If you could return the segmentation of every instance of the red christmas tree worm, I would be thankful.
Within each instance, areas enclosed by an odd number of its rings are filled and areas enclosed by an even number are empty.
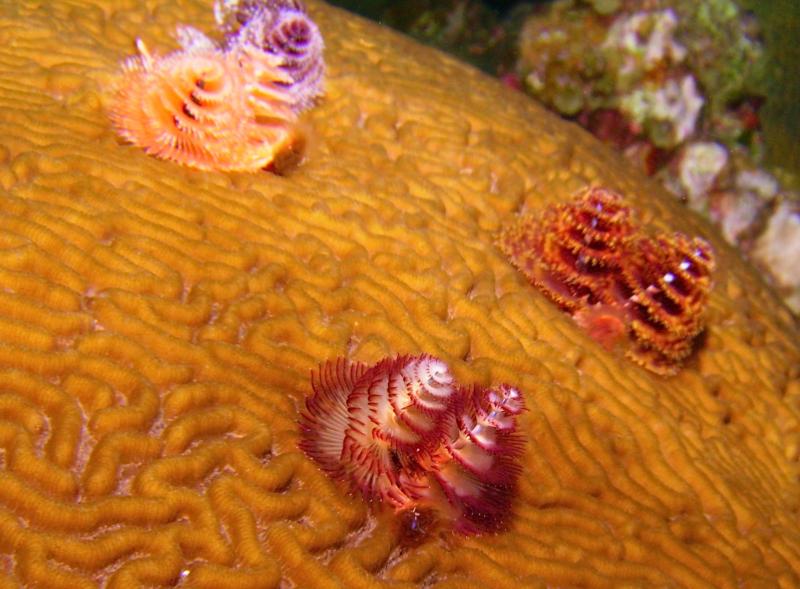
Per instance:
[[[504,384],[494,388],[464,387],[456,384],[446,364],[432,355],[389,357],[371,366],[341,358],[324,363],[312,375],[312,393],[300,415],[301,449],[332,477],[343,481],[367,499],[385,502],[399,511],[416,511],[435,514],[440,519],[451,522],[455,530],[467,534],[500,530],[506,522],[520,469],[518,462],[524,443],[517,430],[516,416],[525,408],[518,389]]]
[[[605,188],[593,187],[582,191],[572,202],[549,206],[542,214],[533,213],[521,216],[502,229],[497,240],[498,246],[524,275],[551,300],[574,318],[595,339],[608,348],[627,342],[627,355],[650,370],[660,374],[673,374],[691,351],[698,335],[702,332],[714,265],[714,256],[710,245],[699,237],[691,238],[681,234],[650,236],[634,224],[633,214],[621,196]]]

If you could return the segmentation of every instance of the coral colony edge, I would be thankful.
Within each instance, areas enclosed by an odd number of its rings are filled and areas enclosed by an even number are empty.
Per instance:
[[[715,259],[710,245],[700,237],[690,238],[680,233],[649,235],[636,225],[632,209],[626,205],[622,196],[603,187],[588,187],[569,202],[550,206],[542,213],[529,213],[516,218],[502,229],[497,238],[498,247],[522,273],[552,301],[569,314],[596,340],[610,350],[620,343],[626,350],[626,355],[649,370],[659,374],[674,374],[692,351],[698,336],[703,330]]]
[[[517,430],[516,416],[524,409],[524,401],[518,389],[505,384],[490,388],[462,386],[455,381],[447,365],[441,360],[428,355],[387,358],[371,366],[341,358],[323,363],[312,375],[312,391],[301,414],[301,449],[330,476],[343,481],[369,501],[376,500],[395,508],[397,512],[431,513],[461,533],[472,534],[502,530],[507,523],[516,485],[521,469],[519,462],[525,440]]]
[[[296,123],[298,114],[311,107],[322,93],[324,76],[323,45],[321,34],[298,0],[263,0],[256,2],[235,2],[219,0],[214,5],[215,18],[225,37],[221,47],[197,29],[184,25],[177,26],[176,36],[183,49],[162,56],[152,53],[141,40],[136,40],[140,55],[128,58],[122,64],[123,73],[114,84],[109,115],[114,127],[122,138],[159,158],[203,170],[236,171],[255,171],[266,168],[276,170],[276,162],[292,160],[291,153],[301,149],[303,140]]]

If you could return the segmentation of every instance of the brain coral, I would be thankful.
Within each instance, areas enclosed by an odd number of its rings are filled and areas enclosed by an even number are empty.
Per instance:
[[[778,300],[717,236],[581,131],[451,59],[316,1],[308,7],[325,37],[329,70],[325,100],[307,115],[307,161],[284,175],[201,172],[157,160],[116,139],[106,116],[107,87],[138,35],[151,49],[169,51],[178,21],[213,31],[211,3],[191,0],[21,1],[0,4],[0,587],[396,587],[796,587],[800,585],[799,507],[800,363],[798,328]],[[525,391],[528,411],[519,417],[526,444],[515,515],[504,533],[467,538],[434,532],[411,543],[399,519],[344,492],[298,450],[297,410],[310,390],[309,370],[340,354],[368,364],[397,353],[424,353],[443,358],[461,382],[511,382]],[[528,283],[491,244],[504,218],[562,200],[590,182],[623,192],[652,228],[708,237],[719,258],[703,347],[674,378],[658,377],[602,348]]]

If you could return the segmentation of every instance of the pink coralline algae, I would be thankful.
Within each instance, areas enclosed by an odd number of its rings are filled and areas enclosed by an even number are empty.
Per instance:
[[[519,461],[525,442],[517,430],[516,416],[525,408],[519,389],[503,384],[492,388],[459,386],[444,361],[428,355],[387,358],[371,366],[341,358],[323,363],[312,375],[312,391],[300,416],[301,439],[300,448],[332,478],[344,481],[367,500],[383,502],[401,512],[433,514],[461,533],[470,534],[500,530],[506,523],[520,470]]]

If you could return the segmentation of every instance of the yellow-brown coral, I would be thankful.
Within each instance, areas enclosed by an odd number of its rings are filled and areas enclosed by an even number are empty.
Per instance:
[[[504,226],[497,239],[498,246],[532,283],[560,307],[574,316],[578,324],[609,350],[628,333],[631,343],[626,354],[649,369],[660,374],[671,374],[690,353],[696,337],[702,332],[714,265],[714,256],[710,245],[701,238],[690,239],[681,234],[649,236],[632,224],[632,212],[618,193],[599,187],[589,187],[569,202],[548,207],[539,219],[538,213],[527,213]]]
[[[61,588],[128,587],[460,587],[794,587],[800,583],[798,452],[800,445],[800,336],[796,325],[774,296],[709,227],[640,179],[578,129],[552,118],[530,101],[451,59],[317,1],[308,9],[325,36],[328,61],[326,99],[307,116],[316,140],[303,165],[287,175],[199,173],[119,147],[103,108],[107,86],[136,34],[153,47],[167,46],[178,21],[212,30],[209,1],[100,2],[0,2],[0,573],[0,586]],[[345,495],[298,449],[298,409],[308,391],[308,375],[322,359],[343,356],[368,364],[399,351],[434,354],[446,361],[460,382],[515,382],[527,395],[519,426],[527,441],[510,530],[467,540],[434,535],[405,546],[403,523],[393,517],[374,519],[362,498]],[[704,345],[678,375],[664,380],[590,343],[572,319],[532,289],[491,243],[502,222],[520,207],[539,210],[588,184],[607,186],[629,197],[640,218],[660,232],[708,236],[717,260]]]
[[[294,134],[294,115],[288,93],[280,85],[290,82],[287,75],[278,68],[269,55],[247,48],[223,53],[213,48],[179,51],[160,57],[151,55],[140,40],[140,56],[130,58],[123,63],[124,74],[115,83],[109,114],[116,129],[122,137],[154,156],[203,170],[252,171],[266,167],[283,151],[289,148]]]

